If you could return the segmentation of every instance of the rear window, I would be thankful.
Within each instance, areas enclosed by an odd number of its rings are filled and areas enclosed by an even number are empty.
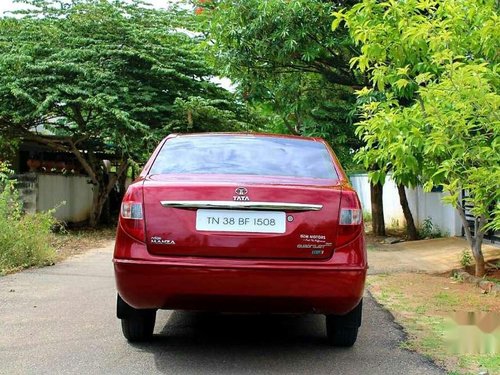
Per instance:
[[[242,136],[186,136],[169,139],[164,145],[157,157],[149,173],[154,174],[227,174],[302,177],[328,179],[337,179],[338,177],[329,153],[323,143],[308,140],[284,138]]]

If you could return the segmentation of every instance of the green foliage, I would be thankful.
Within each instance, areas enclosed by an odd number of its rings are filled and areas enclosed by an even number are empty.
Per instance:
[[[389,227],[392,229],[397,229],[401,227],[400,223],[398,219],[392,218],[391,221],[391,223]]]
[[[420,90],[425,111],[423,120],[429,129],[424,143],[423,154],[426,161],[426,189],[442,184],[449,195],[444,201],[455,205],[463,188],[470,192],[467,202],[473,205],[472,213],[478,217],[491,218],[491,208],[500,201],[500,121],[499,117],[500,97],[497,92],[498,88],[498,72],[483,64],[470,64],[454,63],[442,77],[441,82],[431,84]],[[500,219],[496,217],[496,226]]]
[[[190,127],[187,122],[171,124],[169,120],[177,115],[175,103],[177,99],[188,100],[192,97],[200,97],[211,101],[216,110],[219,103],[223,103],[223,110],[230,111],[233,105],[231,94],[208,80],[213,73],[197,52],[196,40],[176,30],[177,21],[184,14],[176,9],[166,10],[145,9],[136,3],[129,4],[94,0],[79,0],[63,7],[56,7],[58,1],[26,1],[39,7],[22,19],[4,18],[0,20],[0,94],[2,98],[0,106],[0,117],[4,133],[24,135],[35,126],[43,125],[44,129],[59,136],[70,137],[76,142],[84,140],[95,150],[103,150],[134,157],[141,156],[145,148],[150,150],[173,127],[184,132]],[[197,125],[210,131],[211,123]]]
[[[9,179],[11,172],[4,163],[0,163],[0,274],[8,272],[16,269],[51,264],[55,261],[55,251],[50,244],[51,228],[55,222],[51,212],[24,215],[22,212],[22,206],[19,199],[18,194],[14,186],[14,181]]]
[[[481,370],[487,369],[489,370],[491,374],[499,373],[500,371],[500,359],[496,352],[495,354],[484,356],[483,356],[477,360],[478,364],[482,367]]]
[[[422,137],[427,136],[417,124],[422,120],[416,117],[414,111],[402,109],[418,100],[422,110],[421,91],[437,80],[457,62],[474,63],[494,62],[497,57],[499,35],[498,20],[494,1],[419,1],[379,2],[365,0],[348,11],[337,12],[334,27],[345,21],[356,43],[361,46],[361,54],[351,60],[351,65],[369,74],[374,89],[387,94],[383,101],[364,107],[364,118],[357,133],[370,143],[356,157],[365,165],[376,161],[381,168],[382,176],[374,175],[374,179],[382,179],[389,168],[393,170],[395,180],[409,186],[417,184],[422,167]],[[372,89],[358,92],[362,97],[371,94]],[[454,108],[458,114],[460,108]]]
[[[169,121],[169,129],[173,132],[205,132],[203,131],[218,132],[244,130],[250,131],[259,129],[259,126],[263,126],[262,121],[256,113],[252,113],[250,109],[242,105],[238,108],[231,102],[227,100],[217,99],[207,99],[197,96],[193,96],[186,99],[178,98],[174,101],[173,109],[175,114]]]
[[[0,133],[0,153],[1,157],[0,161],[12,161],[14,158],[18,148],[18,145],[19,141],[10,139],[3,137]]]
[[[419,231],[419,237],[422,238],[439,238],[443,237],[443,232],[442,234],[440,227],[431,222],[433,221],[432,220],[429,216],[428,218],[424,219],[421,227]]]
[[[362,119],[356,132],[367,144],[356,157],[366,165],[377,163],[382,169],[373,179],[382,179],[389,169],[393,170],[395,180],[410,185],[421,181],[426,189],[441,185],[447,194],[445,200],[463,212],[459,196],[464,188],[469,192],[468,202],[474,206],[473,213],[478,219],[480,237],[487,228],[500,228],[500,215],[492,215],[500,211],[500,169],[499,68],[500,32],[497,2],[493,0],[448,0],[444,1],[412,0],[383,2],[365,0],[348,10],[337,12],[334,27],[347,26],[361,53],[351,60],[351,65],[370,75],[372,88],[357,92],[365,101],[362,107]],[[365,100],[375,96],[374,92],[380,92],[376,100]]]
[[[15,182],[10,179],[13,174],[12,170],[10,170],[7,164],[3,162],[0,162],[0,192],[1,196],[0,207],[0,211],[6,216],[11,217],[16,220],[20,218],[22,213],[22,206],[19,200],[18,193],[15,188]]]
[[[419,88],[436,79],[447,69],[447,65],[454,61],[475,62],[482,60],[494,63],[498,56],[498,48],[500,44],[500,34],[496,0],[447,0],[443,1],[425,0],[412,0],[381,2],[374,0],[364,0],[347,11],[337,12],[333,27],[338,27],[344,21],[356,43],[360,46],[361,54],[351,60],[351,65],[370,73],[372,84],[380,91],[390,91],[396,93],[398,97],[413,99]]]
[[[267,132],[286,133],[323,137],[331,144],[344,166],[352,166],[353,153],[360,145],[352,125],[352,116],[355,105],[354,87],[358,87],[360,77],[349,68],[349,59],[354,56],[352,42],[347,32],[342,30],[332,34],[328,24],[337,5],[331,2],[303,0],[296,1],[276,0],[267,1],[253,0],[217,0],[203,3],[204,10],[199,17],[198,29],[207,35],[207,49],[213,57],[213,65],[219,69],[221,75],[230,77],[243,97],[268,119],[268,124],[263,130]]]
[[[473,263],[473,256],[472,258],[470,251],[467,249],[465,249],[461,252],[460,257],[460,262],[461,266],[465,268],[471,266]]]
[[[201,24],[200,31],[206,31],[207,26],[216,48],[215,58],[221,65],[221,71],[228,77],[238,77],[239,82],[253,91],[259,92],[260,78],[266,78],[275,74],[293,74],[307,71],[321,74],[330,82],[349,86],[358,84],[356,74],[348,69],[349,59],[352,55],[352,41],[345,31],[340,30],[332,34],[328,26],[331,14],[338,7],[330,2],[305,0],[288,1],[280,0],[261,1],[257,0],[214,0],[203,14],[206,22]]]
[[[361,121],[357,123],[356,134],[364,140],[365,144],[354,158],[368,169],[371,165],[377,165],[379,169],[369,172],[370,178],[374,183],[384,182],[388,172],[392,172],[392,177],[397,184],[402,184],[409,187],[417,186],[422,167],[423,159],[421,153],[417,152],[422,147],[422,139],[419,132],[419,121],[409,109],[399,106],[398,102],[389,92],[382,101],[370,100],[361,105],[362,111]],[[368,89],[358,91],[358,95],[362,98],[373,96],[373,91]],[[415,133],[416,137],[407,138],[408,133]]]
[[[55,0],[23,0],[34,7],[18,17],[0,17],[0,134],[3,139],[17,140],[21,138],[43,144],[57,151],[73,153],[82,165],[94,187],[95,198],[90,219],[91,226],[96,224],[103,205],[117,175],[107,179],[102,157],[122,163],[119,170],[124,171],[133,161],[144,162],[160,139],[172,132],[223,130],[235,131],[253,129],[254,118],[244,103],[231,93],[212,82],[214,70],[209,67],[199,46],[199,40],[181,31],[179,25],[194,15],[173,6],[165,11],[144,7],[141,1],[74,0],[70,2]],[[190,106],[195,115],[190,117],[185,115],[186,106]]]

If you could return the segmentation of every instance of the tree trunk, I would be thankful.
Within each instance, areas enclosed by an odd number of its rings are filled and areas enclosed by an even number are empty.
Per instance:
[[[121,202],[125,193],[126,189],[127,173],[123,173],[118,180],[119,192],[119,201]]]
[[[102,190],[99,185],[93,185],[93,198],[91,210],[89,220],[89,226],[93,228],[99,224],[103,208],[108,194],[104,194]]]
[[[379,236],[385,236],[385,226],[383,210],[383,185],[379,183],[375,184],[370,183],[371,200],[372,220],[372,226],[373,234]]]
[[[404,215],[406,222],[407,235],[409,240],[418,240],[418,235],[416,227],[414,221],[408,202],[404,185],[398,183],[398,187],[397,185],[401,205]]]
[[[475,231],[473,236],[468,223],[465,214],[465,210],[463,206],[458,201],[456,207],[459,214],[460,219],[461,219],[466,239],[471,249],[475,262],[475,277],[483,277],[486,271],[485,266],[484,256],[482,252],[482,245],[484,234],[484,227],[486,223],[486,218],[483,216],[479,218],[476,218],[476,226]]]
[[[485,266],[485,262],[484,257],[480,248],[482,246],[479,246],[479,252],[475,251],[473,251],[473,253],[475,261],[475,276],[478,277],[482,277],[485,275],[486,271]]]
[[[482,216],[477,218],[477,222],[475,234],[475,240],[473,245],[472,250],[475,261],[475,277],[483,277],[486,272],[485,265],[484,256],[482,252],[482,246],[484,235],[484,227],[487,222],[486,217]]]
[[[89,226],[96,227],[99,223],[104,205],[108,197],[116,182],[120,177],[127,169],[129,164],[127,160],[123,160],[115,173],[109,176],[103,173],[93,173],[98,183],[93,185],[93,198],[91,210],[89,220]]]

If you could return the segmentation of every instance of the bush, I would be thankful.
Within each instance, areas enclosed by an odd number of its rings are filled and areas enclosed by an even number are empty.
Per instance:
[[[52,211],[33,214],[23,214],[21,202],[13,181],[9,179],[11,173],[5,164],[0,162],[0,274],[4,274],[12,270],[34,266],[53,264],[56,255],[55,250],[50,244],[51,234],[51,227],[55,224],[55,220],[52,215]]]
[[[419,237],[422,238],[440,238],[444,236],[444,234],[441,230],[438,225],[433,224],[431,218],[429,217],[425,219],[424,220],[421,227],[419,231]]]
[[[460,263],[463,268],[466,268],[470,266],[474,263],[474,260],[471,254],[471,251],[467,249],[464,249],[461,253],[459,261],[460,261]]]

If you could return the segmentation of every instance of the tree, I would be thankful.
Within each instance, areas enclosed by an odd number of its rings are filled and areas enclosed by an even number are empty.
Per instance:
[[[221,75],[229,77],[238,84],[238,88],[247,101],[271,119],[265,131],[323,137],[331,144],[344,166],[348,168],[356,168],[352,155],[363,143],[355,136],[352,124],[355,115],[355,90],[363,87],[364,75],[349,68],[349,60],[358,54],[348,33],[344,29],[332,33],[329,27],[332,12],[339,9],[339,3],[320,0],[272,0],[268,1],[250,0],[213,0],[198,2],[198,29],[207,39],[207,45],[213,57],[213,65],[219,67]],[[381,186],[373,195],[375,206],[373,221],[383,225],[383,209],[381,205]],[[350,6],[357,1],[341,1],[342,6]]]
[[[337,13],[335,28],[344,21],[361,49],[362,54],[351,61],[359,70],[369,72],[374,89],[384,93],[384,99],[364,105],[364,117],[359,130],[372,148],[384,150],[365,150],[367,159],[381,155],[383,160],[389,161],[403,170],[406,162],[409,171],[422,182],[427,190],[440,185],[448,195],[444,200],[456,207],[461,218],[466,236],[476,261],[476,276],[484,275],[484,259],[481,249],[485,229],[499,227],[498,209],[500,200],[500,143],[498,54],[500,39],[499,20],[496,2],[492,0],[467,0],[379,2],[372,0],[366,0],[351,9]],[[464,189],[470,194],[464,200],[473,206],[472,212],[475,217],[474,231],[470,228],[466,218],[466,208],[461,198]],[[359,95],[371,95],[371,90],[362,90]]]
[[[354,55],[352,42],[345,30],[332,35],[327,24],[336,5],[325,1],[297,1],[275,0],[263,2],[258,0],[244,1],[215,0],[198,2],[204,11],[199,14],[197,29],[205,35],[209,52],[213,55],[213,65],[219,68],[220,74],[232,78],[245,99],[274,119],[266,130],[271,131],[324,137],[331,142],[344,165],[352,165],[352,150],[358,148],[360,143],[354,133],[349,114],[353,110],[355,101],[353,89],[360,87],[360,78],[349,69],[349,58]]]
[[[346,31],[338,30],[332,34],[328,24],[332,13],[339,6],[328,1],[311,0],[299,0],[292,2],[285,0],[276,0],[264,1],[252,0],[244,1],[214,0],[209,2],[203,1],[203,6],[207,8],[200,18],[198,30],[205,33],[214,44],[216,61],[221,63],[221,70],[226,76],[237,78],[239,83],[246,85],[259,84],[252,79],[274,75],[287,75],[304,72],[317,73],[332,83],[344,86],[361,88],[360,81],[363,78],[349,68],[349,60],[355,53],[351,39]],[[343,1],[345,6],[357,1]]]
[[[356,155],[356,159],[367,167],[375,163],[380,167],[369,173],[373,183],[383,183],[388,173],[392,172],[392,177],[397,186],[401,205],[406,222],[408,239],[413,240],[418,239],[418,234],[405,192],[405,187],[414,187],[418,185],[423,162],[421,154],[413,152],[419,145],[408,143],[416,140],[412,138],[407,140],[407,135],[415,125],[415,120],[411,118],[405,118],[406,113],[400,113],[401,108],[397,106],[397,100],[391,100],[387,97],[381,97],[383,101],[371,101],[363,106],[363,114],[362,119],[357,125],[356,133],[366,142]],[[373,90],[366,89],[357,93],[362,97],[373,97]],[[391,107],[391,111],[383,111],[382,106]]]
[[[160,138],[174,129],[178,131],[188,130],[194,124],[185,117],[181,120],[182,102],[204,101],[198,112],[220,111],[225,114],[220,118],[210,116],[210,122],[198,125],[197,130],[237,130],[244,123],[245,105],[236,101],[233,95],[210,81],[213,71],[208,67],[199,51],[196,39],[179,31],[177,21],[187,15],[178,9],[156,10],[142,7],[139,1],[127,2],[97,0],[74,0],[70,3],[58,0],[24,0],[35,9],[24,12],[21,18],[0,18],[0,133],[2,138],[14,140],[23,139],[38,142],[55,150],[72,153],[81,164],[94,187],[94,196],[90,220],[92,227],[98,223],[104,203],[115,183],[127,169],[133,160],[140,161],[147,155]],[[108,175],[101,160],[103,155],[117,161],[116,174]]]

